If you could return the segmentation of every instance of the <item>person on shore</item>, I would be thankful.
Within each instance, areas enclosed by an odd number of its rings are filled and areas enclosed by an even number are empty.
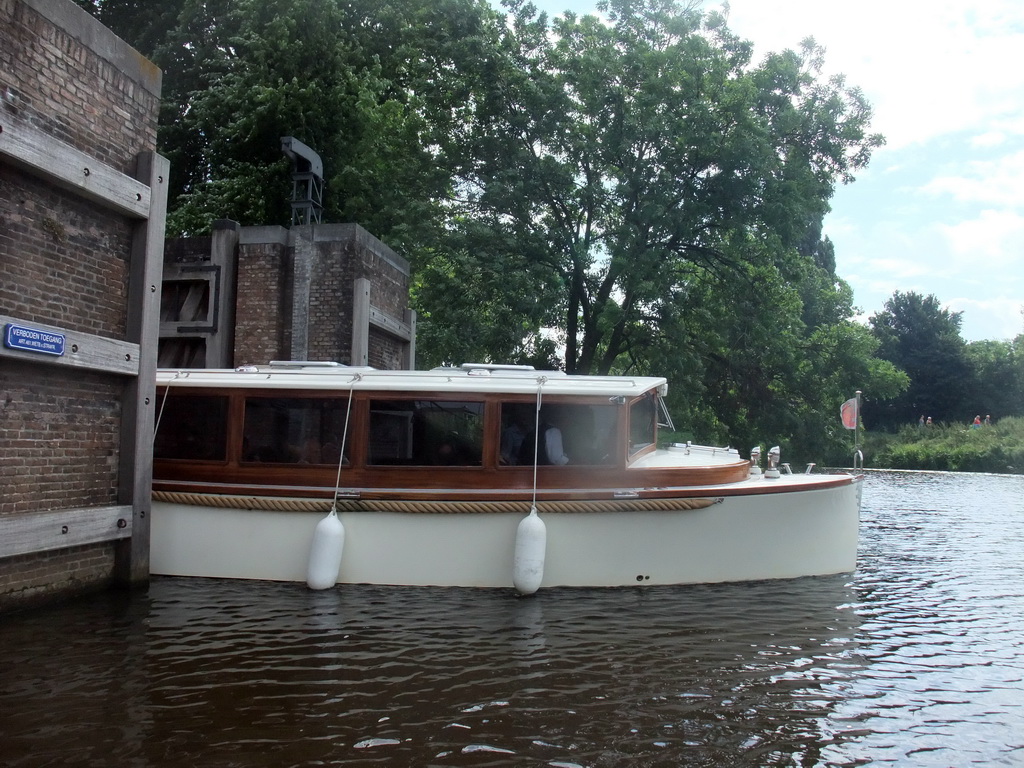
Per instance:
[[[984,425],[989,426],[991,425],[991,416],[987,414],[984,420]]]
[[[919,418],[918,423],[918,427],[922,429],[925,425],[925,416],[922,414]]]
[[[976,415],[973,422],[971,426],[972,429],[977,429],[981,427],[981,422],[980,415]]]
[[[932,417],[928,416],[926,420],[926,426],[932,426],[933,422]]]

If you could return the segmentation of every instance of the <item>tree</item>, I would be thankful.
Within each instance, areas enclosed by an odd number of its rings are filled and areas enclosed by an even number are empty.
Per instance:
[[[982,416],[990,415],[994,418],[1024,415],[1024,336],[1019,336],[1013,341],[988,340],[969,343],[966,348],[966,356],[972,371],[972,384],[966,405]]]
[[[967,359],[966,344],[960,335],[961,313],[944,309],[935,295],[923,296],[917,293],[896,291],[881,311],[869,319],[872,330],[880,344],[878,355],[906,372],[911,383],[905,393],[889,401],[879,420],[881,426],[893,428],[903,424],[915,423],[921,415],[940,421],[963,420],[974,417],[967,403],[972,381],[971,368]]]
[[[414,292],[419,306],[427,309],[420,314],[417,337],[418,348],[427,348],[426,356],[420,356],[427,366],[446,363],[453,364],[471,361],[498,361],[531,365],[543,369],[558,368],[557,335],[548,331],[557,320],[552,313],[544,313],[542,308],[556,306],[560,285],[550,283],[551,275],[520,255],[514,244],[496,239],[491,229],[464,222],[449,233],[442,248],[422,259],[415,275]]]
[[[848,285],[812,262],[811,257],[794,254],[785,269],[774,265],[750,266],[746,279],[704,279],[693,284],[687,311],[687,337],[678,347],[687,350],[680,372],[672,368],[673,380],[687,383],[674,392],[697,393],[697,401],[675,405],[684,422],[702,433],[744,448],[768,442],[778,443],[792,460],[849,460],[849,436],[838,421],[838,406],[858,389],[880,398],[894,397],[907,387],[907,377],[890,363],[874,356],[879,343],[867,328],[853,321],[852,293]],[[803,297],[814,296],[813,305]]]
[[[408,256],[413,265],[413,300],[420,314],[418,352],[421,365],[470,360],[524,362],[576,372],[634,371],[669,375],[674,406],[690,424],[728,441],[816,439],[853,388],[898,391],[899,373],[872,357],[873,339],[853,324],[849,290],[835,275],[834,249],[820,228],[836,183],[850,181],[882,139],[866,132],[870,111],[859,90],[821,76],[821,51],[812,41],[752,64],[750,44],[734,36],[719,13],[703,14],[670,0],[612,0],[599,6],[605,19],[568,13],[551,22],[524,0],[512,0],[507,19],[482,0],[171,0],[150,16],[137,0],[81,0],[164,68],[166,97],[158,142],[172,162],[170,233],[201,233],[213,218],[230,217],[245,223],[288,223],[290,180],[278,138],[292,134],[321,153],[328,175],[325,220],[358,222]]]
[[[137,0],[79,0],[92,12],[161,66],[164,72],[164,97],[158,140],[159,150],[172,161],[168,226],[170,234],[203,233],[214,218],[232,218],[244,224],[289,223],[291,185],[288,162],[280,149],[280,137],[294,135],[322,155],[326,173],[325,221],[356,221],[397,248],[435,246],[444,223],[452,176],[443,152],[453,127],[468,100],[462,73],[476,71],[483,33],[497,16],[483,0],[398,0],[383,5],[369,0],[171,0],[155,11]]]
[[[500,53],[479,81],[479,102],[466,136],[457,186],[460,221],[491,227],[496,242],[513,244],[512,264],[523,259],[551,276],[546,283],[560,286],[557,327],[564,339],[566,370],[607,372],[640,357],[656,323],[674,313],[697,269],[712,275],[741,274],[747,255],[736,244],[752,239],[772,244],[767,260],[784,258],[822,218],[835,185],[864,165],[880,138],[865,133],[870,111],[859,91],[846,87],[842,79],[819,80],[821,51],[809,41],[801,51],[770,55],[760,66],[750,65],[750,46],[734,37],[717,14],[705,16],[666,0],[613,0],[601,6],[609,21],[568,13],[551,24],[530,3],[511,2],[511,22],[502,35]]]

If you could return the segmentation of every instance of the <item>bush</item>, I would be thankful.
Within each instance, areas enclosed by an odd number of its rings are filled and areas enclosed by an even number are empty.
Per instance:
[[[864,441],[873,448],[867,463],[871,466],[886,468],[1004,473],[1024,473],[1024,419],[1010,416],[993,425],[975,429],[965,425],[940,424],[929,427],[904,427],[898,434],[885,437],[876,436]]]

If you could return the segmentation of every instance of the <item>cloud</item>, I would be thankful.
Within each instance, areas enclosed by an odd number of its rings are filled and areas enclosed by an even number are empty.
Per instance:
[[[924,193],[935,196],[948,195],[961,202],[971,202],[1009,208],[1024,208],[1024,149],[1013,153],[1004,155],[994,160],[966,162],[942,175],[938,175],[921,188]]]
[[[1012,338],[1024,330],[1024,164],[1024,3],[1019,0],[863,0],[852,13],[849,4],[804,0],[770,3],[763,0],[729,0],[729,26],[738,36],[753,41],[755,63],[770,52],[796,48],[808,36],[825,48],[825,75],[844,73],[848,85],[861,88],[873,109],[870,131],[884,133],[888,144],[874,152],[870,166],[858,171],[855,184],[839,186],[831,202],[833,210],[825,219],[825,233],[835,242],[838,273],[855,289],[855,303],[870,317],[898,290],[936,296],[943,305],[963,313],[964,339]],[[539,7],[588,6],[579,10],[592,11],[597,0],[537,0]],[[704,10],[719,8],[722,0],[705,0]]]
[[[963,312],[961,331],[964,338],[970,340],[988,339],[1009,340],[1024,332],[1024,317],[1021,313],[1024,308],[1024,299],[1015,299],[1004,297],[997,297],[981,300],[964,297],[958,297],[950,301],[948,305],[951,310]]]
[[[1020,266],[1020,270],[1012,274],[1017,275],[1024,271],[1024,250],[1020,247],[1024,240],[1024,216],[1014,211],[985,209],[975,218],[952,224],[939,224],[938,229],[947,242],[951,255],[963,265],[988,275],[993,279],[1010,275],[1009,267]]]
[[[875,274],[885,275],[884,283],[891,284],[895,281],[903,281],[932,274],[933,270],[932,266],[915,259],[886,257],[887,258],[868,258],[864,265]]]
[[[1007,141],[1007,134],[1001,130],[990,130],[970,138],[970,144],[972,148],[987,148],[1000,146]]]
[[[875,109],[872,128],[885,134],[892,149],[961,131],[985,131],[994,119],[1018,120],[1022,112],[1019,95],[1024,88],[1024,71],[1019,62],[1024,43],[1024,4],[1016,0],[990,0],[984,4],[959,0],[900,0],[863,0],[852,14],[848,5],[817,0],[789,0],[785,3],[766,3],[761,0],[730,0],[729,24],[739,35],[755,40],[759,57],[771,50],[796,47],[801,39],[812,35],[826,50],[826,69],[845,73],[850,84],[860,86]]]
[[[932,295],[956,311],[964,311],[963,334],[965,339],[1010,338],[1024,330],[1019,310],[1024,301],[1024,72],[1019,55],[1024,49],[1024,1],[1000,0],[975,3],[968,0],[863,0],[852,14],[848,5],[807,0],[767,3],[762,0],[730,0],[729,27],[755,44],[755,61],[774,49],[794,48],[808,35],[825,48],[825,74],[844,72],[848,84],[860,87],[873,107],[871,130],[885,134],[888,144],[874,153],[870,168],[859,173],[856,184],[838,189],[824,230],[834,241],[839,273],[855,290],[855,303],[873,315],[896,290]]]

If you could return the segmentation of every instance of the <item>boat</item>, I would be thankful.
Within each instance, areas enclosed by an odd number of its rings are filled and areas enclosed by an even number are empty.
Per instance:
[[[667,380],[658,377],[573,375],[512,365],[468,364],[425,371],[385,370],[317,362],[280,361],[234,369],[160,370],[158,376],[150,561],[152,574],[303,582],[318,590],[346,583],[508,588],[527,594],[546,587],[614,587],[779,579],[849,572],[856,568],[862,475],[791,471],[773,447],[762,470],[759,448],[743,459],[735,448],[659,442],[659,429],[673,429],[665,402]]]

